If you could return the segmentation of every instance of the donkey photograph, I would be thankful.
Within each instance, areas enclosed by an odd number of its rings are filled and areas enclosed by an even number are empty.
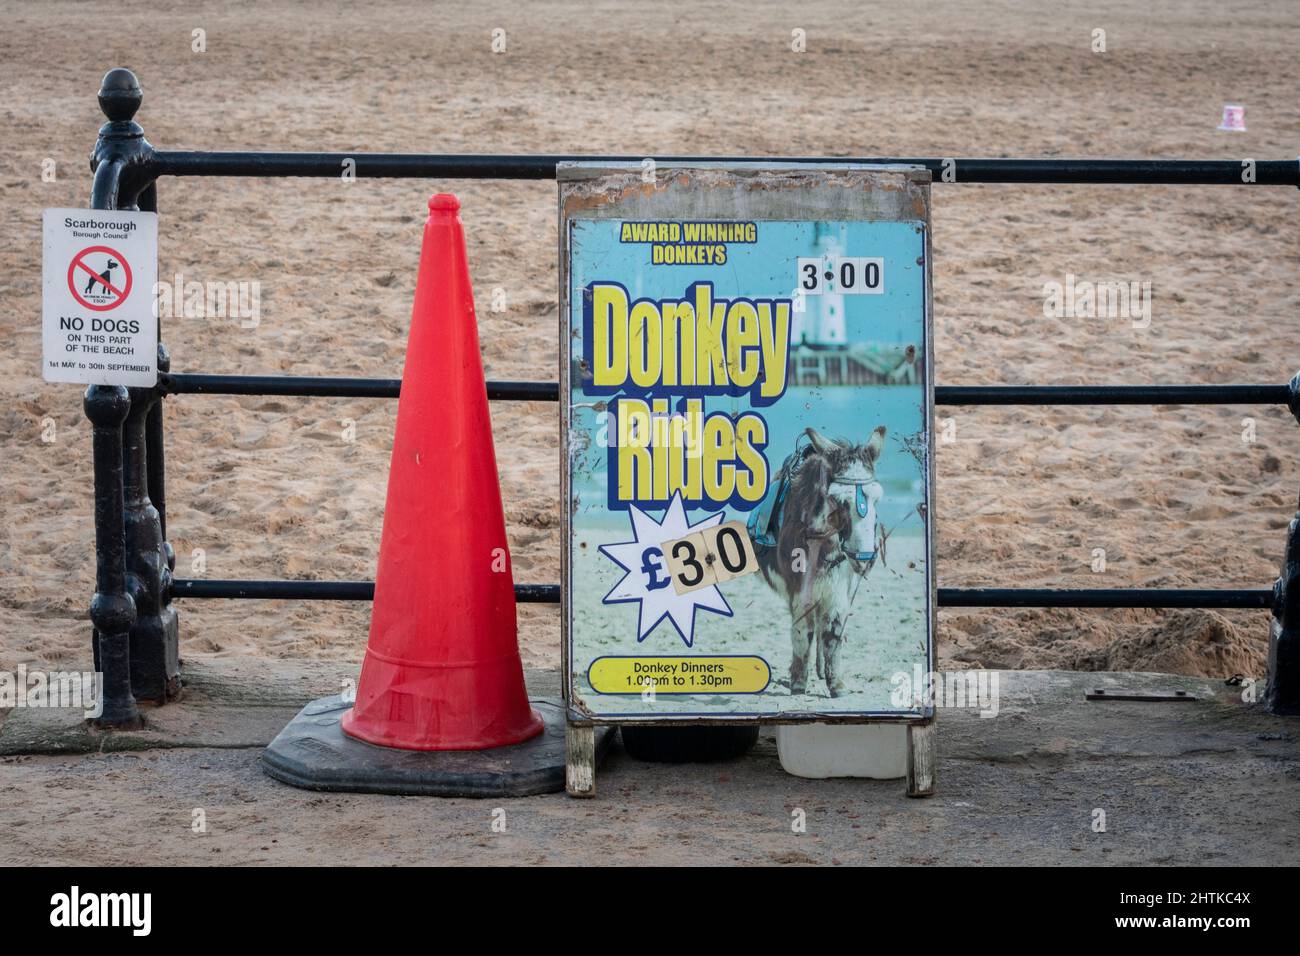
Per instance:
[[[789,465],[788,486],[775,517],[776,545],[759,553],[760,567],[767,582],[787,603],[791,617],[792,655],[790,673],[790,694],[806,694],[809,678],[809,657],[814,656],[815,675],[823,680],[831,698],[846,693],[841,656],[850,612],[883,543],[878,536],[876,506],[882,494],[874,468],[883,450],[886,427],[878,425],[864,444],[829,438],[810,427],[805,430],[808,443]]]

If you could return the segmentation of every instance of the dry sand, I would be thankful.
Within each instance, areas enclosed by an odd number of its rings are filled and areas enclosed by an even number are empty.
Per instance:
[[[93,94],[108,67],[131,66],[146,89],[140,122],[158,148],[990,156],[1294,157],[1300,140],[1299,15],[1289,2],[1090,3],[1055,12],[1027,2],[872,5],[705,3],[669,9],[656,4],[215,4],[0,3],[6,95],[0,168],[0,335],[0,666],[88,663],[93,561],[89,433],[77,387],[40,382],[40,209],[87,203],[87,157],[101,119]],[[1294,189],[936,186],[934,207],[937,380],[942,383],[1284,382],[1300,365]],[[1264,587],[1274,578],[1297,493],[1297,426],[1284,408],[950,409],[957,441],[938,446],[938,578],[943,585]],[[556,369],[555,189],[553,183],[167,179],[160,184],[160,276],[261,283],[261,325],[220,318],[172,318],[163,329],[177,371],[399,376],[426,198],[436,190],[461,196],[488,376],[552,380]],[[167,400],[169,530],[183,577],[201,548],[209,577],[370,578],[374,573],[395,407],[392,402],[186,396]],[[1133,669],[1215,676],[1264,673],[1267,619],[1263,612],[946,611],[940,615],[939,654],[947,667]],[[191,601],[180,606],[184,656],[336,659],[349,676],[365,647],[368,606],[322,603]],[[556,581],[559,561],[556,406],[495,405],[495,435],[517,580]],[[1042,285],[1067,277],[1150,281],[1154,290],[1153,321],[1044,319]],[[558,611],[547,606],[520,608],[523,657],[531,667],[558,666]],[[1215,132],[1224,102],[1246,103],[1247,134]],[[1106,29],[1108,53],[1091,52],[1092,29]],[[790,52],[793,28],[807,30],[807,52]],[[506,29],[507,52],[490,52],[494,27]],[[207,53],[191,52],[193,29],[206,30]],[[1106,572],[1092,572],[1093,548],[1106,549]],[[41,181],[44,159],[57,161],[57,182]],[[1255,418],[1255,443],[1242,442],[1244,416]],[[490,311],[493,289],[504,290],[506,311]]]

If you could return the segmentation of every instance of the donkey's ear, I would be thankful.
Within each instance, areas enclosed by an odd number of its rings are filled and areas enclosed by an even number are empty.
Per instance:
[[[810,441],[813,448],[816,453],[824,457],[831,455],[838,446],[835,441],[826,437],[812,427],[807,427],[805,432]]]
[[[880,425],[873,432],[871,437],[865,446],[866,453],[869,460],[873,462],[879,457],[883,449],[886,432],[885,426]]]

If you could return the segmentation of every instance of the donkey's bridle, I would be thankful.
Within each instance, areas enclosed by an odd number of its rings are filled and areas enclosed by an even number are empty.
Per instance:
[[[828,485],[851,485],[855,487],[854,507],[859,519],[866,519],[873,511],[873,503],[883,497],[883,489],[875,478],[865,479],[851,478],[844,476],[837,476],[830,481]],[[846,558],[861,562],[874,561],[879,549],[866,552],[852,551],[846,542],[842,542],[838,551],[827,563],[827,567],[834,567]]]

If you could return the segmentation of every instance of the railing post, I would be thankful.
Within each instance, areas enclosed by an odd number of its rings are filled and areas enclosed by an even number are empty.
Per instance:
[[[1270,628],[1267,684],[1263,700],[1266,709],[1275,714],[1300,714],[1300,504],[1290,523],[1281,573],[1274,586],[1273,618]],[[1300,373],[1291,380],[1289,408],[1300,423]]]
[[[136,617],[135,603],[127,590],[122,462],[122,427],[130,407],[130,399],[124,386],[91,386],[85,391],[84,412],[92,423],[94,462],[96,546],[96,592],[90,606],[90,615],[94,628],[92,636],[96,670],[102,674],[102,711],[95,721],[99,726],[126,729],[138,728],[142,723],[132,691],[130,676],[130,631]]]
[[[124,514],[128,583],[138,613],[130,633],[132,690],[137,700],[160,704],[179,695],[178,621],[169,596],[171,576],[168,555],[163,541],[160,514],[151,501],[149,490],[149,458],[148,423],[160,400],[157,388],[130,388],[131,407],[123,429]]]
[[[174,631],[178,628],[177,616],[172,604],[171,581],[175,568],[175,551],[167,540],[163,403],[164,390],[161,384],[163,378],[170,370],[170,353],[161,341],[161,315],[159,315],[159,341],[157,349],[157,365],[160,375],[157,398],[152,405],[147,418],[146,431],[147,482],[148,496],[158,513],[159,529],[167,566],[162,572],[162,613]],[[142,211],[157,212],[157,183],[153,180],[140,194],[138,205]],[[175,667],[168,666],[169,682],[168,697],[175,697],[179,692],[179,658],[175,655]],[[178,633],[169,637],[167,647],[178,652]]]
[[[1275,714],[1300,714],[1300,505],[1289,525],[1286,548],[1281,574],[1275,583],[1273,617],[1270,626],[1267,684],[1263,700],[1266,709]]]
[[[160,384],[159,399],[153,406],[147,420],[148,494],[159,515],[160,532],[163,539],[163,547],[166,555],[169,579],[175,571],[175,553],[171,544],[166,540],[165,479],[165,466],[162,389]],[[170,371],[170,354],[161,341],[158,346],[157,361],[160,377]],[[164,588],[164,598],[167,605],[171,605],[171,587],[168,579]]]
[[[173,555],[164,540],[162,516],[151,500],[151,491],[162,492],[162,448],[161,389],[155,387],[124,390],[130,405],[119,423],[117,489],[121,530],[97,527],[97,551],[104,550],[103,542],[121,535],[126,588],[135,609],[129,627],[129,688],[136,700],[160,704],[179,695],[178,621],[169,596]],[[108,121],[102,127],[90,163],[96,175],[91,204],[95,208],[157,210],[153,168],[153,149],[133,118],[143,99],[136,77],[128,70],[114,69],[105,75],[97,99]],[[107,473],[109,465],[96,460],[97,490],[101,468]],[[160,360],[166,354],[159,344]],[[96,660],[105,657],[101,647]]]

